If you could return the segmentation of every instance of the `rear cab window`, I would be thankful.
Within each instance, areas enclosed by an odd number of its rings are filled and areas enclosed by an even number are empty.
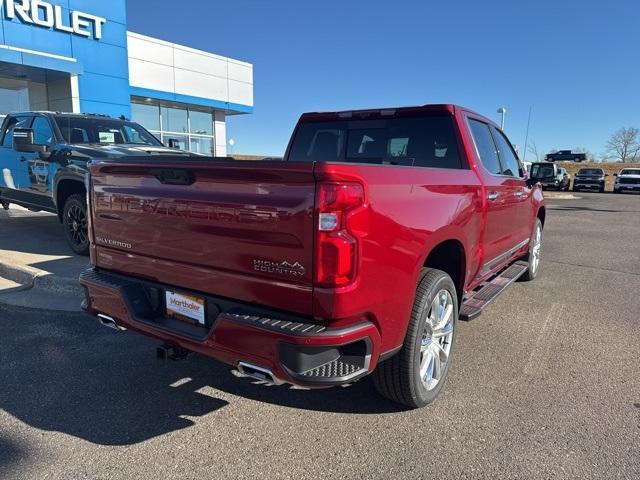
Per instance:
[[[532,165],[531,170],[531,176],[534,178],[547,178],[554,177],[556,174],[553,164],[547,164],[537,163]]]
[[[460,155],[456,130],[453,117],[446,115],[427,115],[423,116],[364,119],[350,119],[331,121],[305,121],[299,124],[291,147],[288,160],[294,162],[340,162],[397,165],[421,167],[461,169],[463,165]]]

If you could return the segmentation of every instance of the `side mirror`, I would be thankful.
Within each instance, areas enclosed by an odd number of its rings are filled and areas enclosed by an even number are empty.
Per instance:
[[[32,129],[24,128],[16,128],[13,132],[13,148],[15,151],[32,153],[45,154],[48,149],[47,145],[38,145],[34,143],[34,134]]]
[[[609,174],[605,173],[605,177],[611,176]]]
[[[619,175],[616,173],[612,174],[616,177]]]
[[[524,179],[525,181],[525,183],[528,188],[532,188],[539,182],[538,178],[534,177],[533,178],[530,174],[526,174]]]
[[[170,138],[172,139],[168,139],[167,144],[168,147],[174,149],[180,149],[180,143],[178,139],[174,139]]]

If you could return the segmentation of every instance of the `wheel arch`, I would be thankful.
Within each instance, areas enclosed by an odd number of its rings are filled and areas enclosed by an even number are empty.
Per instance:
[[[459,305],[464,294],[464,289],[466,278],[466,254],[464,246],[458,239],[447,239],[433,246],[426,256],[423,264],[423,268],[433,268],[446,272],[451,278],[456,288]]]
[[[541,206],[538,210],[536,217],[537,215],[537,217],[541,222],[543,229],[544,229],[546,217],[546,208],[543,206]]]
[[[83,182],[75,178],[62,178],[57,184],[55,195],[56,206],[59,220],[62,221],[62,216],[65,202],[71,195],[76,194],[86,195],[85,187]]]

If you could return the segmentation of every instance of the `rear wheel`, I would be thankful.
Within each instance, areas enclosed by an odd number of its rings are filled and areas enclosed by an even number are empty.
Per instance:
[[[87,210],[84,196],[80,194],[74,194],[69,196],[64,205],[62,222],[67,240],[72,250],[79,255],[89,255],[89,244],[87,224]]]
[[[372,375],[374,385],[380,394],[398,403],[414,408],[426,406],[438,396],[446,380],[452,357],[458,313],[458,303],[455,286],[449,275],[442,271],[434,269],[423,269],[419,283],[406,337],[401,350],[394,356],[379,365]]]
[[[605,191],[605,187],[603,186],[599,188],[599,192],[602,193],[606,192]]]
[[[531,281],[535,279],[538,274],[541,254],[542,228],[542,224],[539,218],[537,219],[533,235],[530,244],[528,256],[526,257],[529,265],[528,270],[519,278],[523,281]]]

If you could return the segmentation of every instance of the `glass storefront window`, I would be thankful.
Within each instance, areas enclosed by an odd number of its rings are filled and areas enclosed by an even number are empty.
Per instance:
[[[182,150],[189,151],[189,145],[188,136],[184,135],[180,135],[166,132],[163,135],[163,143],[168,146],[169,144],[169,140],[172,139],[179,141],[179,146],[178,148]]]
[[[191,131],[190,133],[193,135],[206,135],[210,136],[213,135],[213,117],[212,113],[203,112],[191,110],[189,112],[189,116]]]
[[[19,71],[12,68],[2,69],[0,77],[0,115],[18,111],[48,110],[59,111],[71,111],[72,107],[70,82],[68,74],[52,73],[29,67],[25,67]]]
[[[152,133],[167,146],[170,139],[178,140],[181,149],[205,155],[214,155],[215,146],[214,139],[214,115],[212,111],[206,112],[201,106],[197,109],[190,109],[185,105],[184,107],[164,105],[159,101],[141,98],[134,98],[132,102],[132,120],[139,123]]]
[[[149,130],[161,130],[160,121],[160,110],[159,105],[148,104],[132,103],[132,120],[135,122],[140,124]]]
[[[165,107],[161,107],[162,123],[162,130],[168,132],[173,132],[188,133],[188,114],[186,109],[182,109],[170,107]]]
[[[199,137],[192,136],[190,142],[191,149],[190,150],[191,152],[198,153],[206,155],[214,155],[213,146],[213,138]]]

